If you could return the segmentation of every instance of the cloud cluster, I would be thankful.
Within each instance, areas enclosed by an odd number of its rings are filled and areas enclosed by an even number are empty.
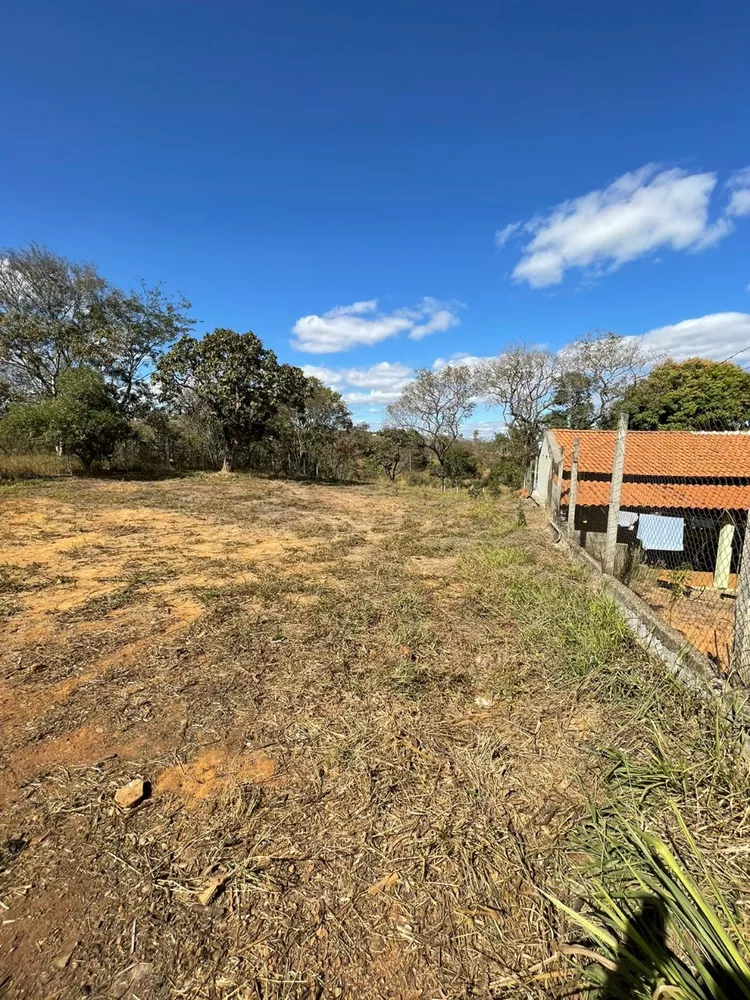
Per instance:
[[[308,365],[302,369],[308,377],[314,377],[340,392],[348,403],[356,406],[382,404],[394,402],[413,375],[413,369],[398,362],[381,362],[366,368],[349,368],[335,369],[324,366]]]
[[[750,313],[722,312],[685,320],[648,331],[642,338],[644,345],[679,361],[695,356],[721,361],[740,353],[745,354],[745,360],[750,357]]]
[[[432,333],[445,331],[459,324],[460,320],[456,312],[456,304],[441,302],[433,297],[423,297],[416,306],[398,309],[389,313],[378,312],[378,299],[356,302],[347,306],[338,306],[320,315],[313,314],[299,318],[293,328],[294,339],[290,343],[299,350],[315,354],[332,353],[347,350],[358,345],[372,345],[401,333],[407,333],[411,339],[418,340]]]
[[[524,222],[513,222],[496,233],[496,244],[501,247],[519,233],[529,238],[511,275],[515,280],[537,288],[560,284],[567,270],[580,269],[595,273],[616,269],[625,263],[661,249],[696,251],[715,245],[735,228],[733,219],[750,213],[750,167],[737,172],[726,183],[730,198],[724,209],[713,222],[709,217],[710,202],[717,184],[717,175],[712,172],[688,172],[679,168],[662,170],[650,163],[639,170],[624,174],[605,187],[557,205],[549,213]]]
[[[661,355],[667,355],[677,361],[696,356],[716,360],[724,360],[737,356],[736,361],[742,364],[750,359],[750,313],[722,312],[685,320],[651,330],[638,336],[644,346]],[[347,403],[359,414],[358,419],[365,419],[374,427],[379,426],[384,414],[384,407],[396,400],[402,390],[414,376],[414,368],[400,362],[383,361],[365,368],[348,367],[340,368],[317,365],[304,366],[305,374],[316,378],[340,392]],[[465,435],[470,436],[476,428],[483,439],[505,429],[505,420],[494,418],[492,411],[481,411],[473,423],[468,423],[464,428]],[[476,367],[489,358],[465,353],[455,353],[447,357],[437,357],[431,367],[437,372],[449,364]]]

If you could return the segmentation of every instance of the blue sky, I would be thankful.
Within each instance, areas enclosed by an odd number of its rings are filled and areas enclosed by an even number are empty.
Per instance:
[[[38,241],[69,257],[95,260],[105,275],[124,286],[159,280],[190,297],[202,331],[219,325],[253,330],[286,361],[310,366],[347,396],[358,417],[374,422],[412,369],[457,355],[492,356],[513,339],[558,346],[594,327],[641,335],[681,357],[694,352],[721,358],[750,344],[750,171],[750,59],[750,6],[740,0],[717,4],[692,0],[631,3],[409,0],[375,5],[294,0],[272,4],[199,0],[110,2],[30,0],[6,5],[3,19],[4,109],[0,146],[0,246]]]

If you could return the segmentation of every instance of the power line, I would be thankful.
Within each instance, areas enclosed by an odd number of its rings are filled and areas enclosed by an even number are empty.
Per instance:
[[[726,363],[732,360],[739,355],[748,351],[750,351],[750,344],[748,346],[736,352],[725,359],[721,363]]]

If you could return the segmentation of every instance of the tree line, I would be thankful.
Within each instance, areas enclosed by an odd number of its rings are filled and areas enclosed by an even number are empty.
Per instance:
[[[77,457],[84,469],[113,461],[122,468],[249,468],[277,474],[327,478],[364,478],[380,472],[394,481],[400,474],[437,475],[444,484],[481,476],[492,483],[519,486],[546,427],[608,428],[624,409],[634,429],[738,429],[750,427],[750,375],[737,365],[694,359],[680,363],[652,355],[639,340],[604,331],[587,334],[558,352],[517,344],[493,358],[418,371],[387,411],[386,425],[377,431],[355,424],[343,396],[295,366],[281,363],[254,333],[217,329],[196,339],[188,300],[169,297],[159,285],[125,292],[102,277],[94,265],[70,261],[35,244],[0,252],[0,449],[7,453],[48,452]],[[492,441],[466,440],[461,434],[479,402],[499,408],[505,427]]]

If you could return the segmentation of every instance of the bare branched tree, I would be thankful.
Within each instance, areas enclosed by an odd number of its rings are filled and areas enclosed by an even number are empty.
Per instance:
[[[648,370],[659,360],[657,353],[644,347],[640,339],[635,337],[625,337],[610,331],[591,331],[559,352],[559,361],[563,374],[581,376],[587,381],[591,405],[590,426],[600,426],[606,419],[614,404],[622,398],[627,390],[648,374]]]
[[[482,366],[479,375],[482,391],[489,403],[503,408],[509,428],[525,454],[518,459],[529,463],[535,454],[546,416],[553,404],[554,392],[561,370],[557,356],[542,348],[532,348],[520,344],[511,347],[496,358],[488,359]]]
[[[477,384],[475,373],[467,366],[456,366],[448,365],[438,371],[423,369],[417,371],[414,380],[406,385],[397,401],[387,408],[388,421],[391,426],[405,430],[416,431],[426,447],[434,453],[439,463],[443,485],[445,480],[445,461],[446,455],[460,435],[461,423],[473,413]]]

